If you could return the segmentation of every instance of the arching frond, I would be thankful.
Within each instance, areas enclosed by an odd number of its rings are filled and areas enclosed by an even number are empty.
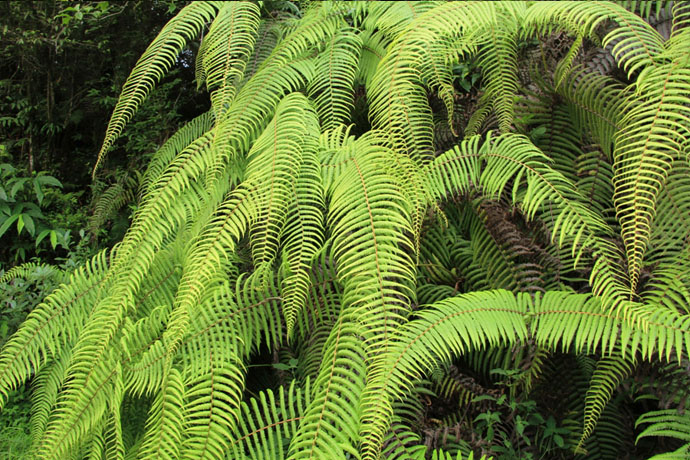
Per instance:
[[[325,346],[323,363],[312,389],[312,398],[305,411],[298,430],[291,442],[288,459],[314,459],[321,458],[346,459],[346,453],[358,457],[355,446],[357,441],[359,414],[356,408],[366,379],[365,358],[360,342],[362,333],[359,325],[343,314],[333,329]]]
[[[210,130],[214,122],[214,112],[208,111],[189,122],[168,139],[156,152],[151,159],[146,170],[142,176],[140,183],[140,196],[144,196],[150,193],[152,184],[156,183],[165,170],[172,162],[174,158],[191,144],[205,133]]]
[[[637,439],[653,436],[666,436],[687,442],[675,451],[653,456],[650,460],[666,460],[681,459],[686,457],[690,451],[690,414],[680,414],[676,409],[667,409],[648,412],[639,417],[635,424],[636,427],[640,425],[648,425],[639,435]]]
[[[687,376],[681,375],[690,352],[690,204],[687,152],[690,136],[689,10],[681,1],[655,11],[672,27],[656,32],[651,3],[618,5],[606,2],[201,2],[183,8],[143,55],[126,84],[109,125],[98,165],[141,103],[191,39],[208,26],[197,57],[196,77],[211,93],[212,110],[187,124],[155,153],[141,181],[140,200],[124,240],[77,271],[39,305],[0,352],[0,405],[28,379],[34,382],[32,434],[36,456],[45,459],[221,459],[453,459],[504,447],[479,439],[475,418],[485,407],[512,414],[496,426],[513,426],[515,446],[543,457],[556,448],[579,448],[602,458],[617,458],[632,435],[628,396],[659,390],[635,373],[653,369],[670,390],[658,407],[683,406]],[[669,434],[685,442],[682,414],[653,410],[637,423],[650,426],[640,438]],[[610,53],[605,77],[585,62],[592,53]],[[570,434],[549,438],[538,417],[544,410],[557,415],[547,423]],[[105,194],[108,204],[125,195],[123,186]],[[519,412],[529,405],[529,422]],[[675,371],[659,370],[665,360]],[[488,398],[503,392],[503,403]]]
[[[525,17],[524,30],[534,30],[547,31],[555,26],[588,38],[606,48],[609,44],[613,44],[612,53],[619,63],[630,75],[641,68],[655,64],[655,59],[664,49],[663,38],[647,23],[640,17],[620,6],[609,2],[595,2],[579,3],[551,2],[536,4],[529,8]],[[600,25],[607,20],[615,22],[618,26],[609,32],[602,40],[598,35]]]
[[[517,62],[517,36],[520,17],[516,18],[506,12],[497,12],[497,17],[495,21],[487,24],[487,29],[482,35],[485,40],[480,46],[480,50],[477,59],[478,64],[482,70],[483,77],[486,82],[484,85],[485,95],[491,102],[497,115],[500,132],[508,132],[512,126],[514,107],[514,100],[517,94],[518,87]]]
[[[291,337],[295,322],[298,314],[305,304],[308,295],[311,282],[309,272],[313,260],[323,244],[324,236],[324,218],[323,211],[325,207],[322,184],[316,146],[316,139],[309,145],[305,145],[303,152],[303,162],[291,193],[293,200],[290,205],[281,237],[283,241],[282,260],[282,269],[285,274],[281,289],[284,299],[283,305],[288,337]]]
[[[210,2],[201,1],[192,3],[181,10],[163,29],[140,58],[125,84],[120,97],[109,122],[105,138],[94,167],[94,175],[107,152],[121,133],[127,123],[155,85],[174,63],[177,57],[189,40],[193,39],[200,32],[202,27],[216,15],[216,7]]]
[[[220,8],[214,20],[209,29],[207,37],[204,41],[201,67],[211,99],[213,110],[217,119],[222,120],[224,114],[234,97],[237,85],[242,79],[247,62],[252,52],[259,26],[259,7],[251,2],[225,2]]]
[[[177,369],[173,368],[167,372],[167,377],[164,381],[161,390],[155,398],[151,406],[149,418],[147,422],[147,431],[146,440],[139,451],[139,458],[146,459],[174,459],[178,457],[183,435],[184,401],[185,390],[181,374]]]
[[[423,88],[417,84],[421,77],[420,70],[427,49],[433,49],[435,41],[452,40],[459,38],[466,28],[480,29],[493,21],[495,17],[494,5],[483,3],[446,3],[428,11],[409,24],[404,34],[400,34],[389,47],[390,51],[381,61],[367,91],[370,104],[370,116],[373,126],[383,130],[391,136],[394,148],[421,160],[428,161],[432,148],[432,138],[433,126],[431,114]]]

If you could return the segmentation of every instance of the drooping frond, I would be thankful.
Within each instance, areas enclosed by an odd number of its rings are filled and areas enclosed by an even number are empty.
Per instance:
[[[105,137],[94,168],[94,175],[107,152],[121,133],[127,123],[155,85],[174,63],[178,55],[190,40],[200,33],[201,28],[216,15],[216,7],[211,2],[199,1],[186,6],[166,25],[140,58],[125,84],[120,97],[109,122]]]
[[[180,443],[180,453],[179,458],[191,460],[196,459],[221,459],[229,445],[228,433],[232,431],[238,422],[239,405],[244,388],[244,377],[238,357],[229,361],[226,354],[213,354],[213,348],[209,347],[207,360],[201,361],[208,365],[194,372],[189,372],[185,380],[186,394],[184,412],[185,422],[183,430],[184,441]]]
[[[66,349],[49,364],[41,368],[34,377],[33,387],[34,401],[32,405],[31,432],[32,443],[36,446],[44,433],[48,422],[51,411],[53,410],[61,387],[64,381],[67,367],[71,356],[71,349]]]
[[[610,44],[613,44],[612,53],[620,65],[631,75],[637,70],[646,66],[654,65],[655,59],[664,49],[663,38],[647,23],[640,17],[620,6],[609,2],[548,2],[532,5],[528,10],[525,17],[524,29],[528,31],[536,31],[545,32],[555,28],[562,28],[569,32],[584,36],[605,48]],[[607,20],[612,21],[618,26],[609,32],[602,40],[599,36],[600,26]]]
[[[197,58],[196,78],[210,90],[212,110],[189,123],[157,150],[141,180],[141,196],[128,233],[110,252],[96,257],[39,305],[0,353],[0,403],[30,378],[34,381],[33,439],[40,458],[290,459],[449,459],[506,447],[511,435],[502,432],[490,441],[478,439],[484,409],[513,414],[495,429],[515,428],[512,446],[529,452],[578,446],[601,458],[616,458],[632,435],[626,397],[633,391],[654,391],[653,384],[638,385],[636,372],[666,361],[680,374],[690,351],[690,219],[687,154],[690,122],[687,6],[678,1],[655,12],[673,24],[669,33],[654,31],[651,4],[616,5],[608,2],[224,2],[204,2],[185,7],[144,54],[127,83],[110,124],[98,163],[186,42],[207,27]],[[605,77],[584,62],[593,52],[610,53]],[[673,392],[659,407],[679,403],[685,378],[673,375]],[[553,407],[542,395],[558,378],[565,382]],[[549,422],[536,420],[543,409],[559,415]],[[569,434],[547,437],[541,423]],[[523,428],[523,409],[535,415]],[[544,44],[560,43],[556,51],[542,49]],[[525,72],[525,59],[539,74]]]
[[[330,129],[349,120],[353,108],[354,92],[353,87],[362,44],[361,39],[353,29],[342,28],[336,34],[332,36],[325,49],[316,60],[316,66],[314,78],[308,86],[308,94],[314,101],[321,124],[322,130]]]
[[[366,18],[363,25],[365,29],[372,30],[379,29],[392,38],[397,36],[405,31],[412,22],[425,12],[429,11],[438,6],[441,2],[427,1],[420,1],[418,2],[376,2],[368,6]]]
[[[616,389],[625,378],[629,377],[633,369],[633,364],[628,358],[619,356],[609,356],[603,358],[597,362],[597,366],[593,374],[589,389],[588,389],[585,402],[585,417],[583,432],[577,447],[578,449],[582,447],[585,441],[593,431],[598,419],[601,415]]]
[[[298,314],[306,302],[311,282],[309,274],[313,259],[323,244],[324,236],[324,213],[325,205],[316,147],[316,138],[302,150],[302,165],[294,183],[294,190],[289,194],[293,197],[289,206],[285,224],[281,236],[283,243],[281,268],[286,277],[282,280],[283,312],[286,323],[288,337],[291,337]]]
[[[372,32],[372,29],[367,29],[360,34],[360,38],[362,43],[360,57],[357,67],[357,71],[356,80],[368,87],[376,71],[378,64],[386,53],[385,49],[388,43],[385,39],[382,33]]]
[[[364,442],[369,444],[370,458],[374,458],[381,447],[386,428],[391,421],[392,411],[391,403],[395,399],[401,399],[412,387],[412,383],[431,370],[439,360],[448,362],[453,355],[457,356],[473,348],[482,348],[490,344],[512,343],[527,336],[527,329],[523,317],[526,312],[526,304],[518,305],[513,295],[507,291],[487,291],[483,293],[469,293],[439,302],[435,307],[417,312],[419,319],[411,321],[397,331],[384,358],[383,383],[377,401],[378,406],[365,421],[367,425],[362,427]]]
[[[612,78],[589,72],[579,67],[575,67],[566,73],[562,67],[557,70],[564,82],[558,87],[557,92],[568,104],[571,108],[570,113],[575,115],[572,120],[574,125],[581,133],[585,133],[599,146],[609,159],[613,159],[614,136],[622,127],[622,119],[625,113],[625,99],[629,94],[621,85]]]
[[[222,120],[224,114],[231,103],[236,92],[236,87],[243,77],[245,67],[253,50],[254,44],[259,26],[259,7],[252,2],[224,2],[220,8],[208,31],[208,35],[204,43],[201,66],[210,95],[213,110],[217,119]]]
[[[34,277],[55,277],[55,279],[59,281],[68,278],[69,273],[53,265],[45,263],[27,262],[11,268],[5,272],[0,277],[0,283],[6,283],[18,278],[30,279]]]
[[[245,81],[252,77],[260,67],[264,60],[268,58],[281,37],[281,32],[277,21],[267,20],[263,19],[260,24],[253,52],[248,61],[245,70]]]
[[[518,24],[522,21],[521,17],[524,12],[515,7],[513,11],[498,11],[496,20],[487,25],[487,30],[483,32],[477,62],[482,70],[484,82],[485,97],[489,99],[497,115],[500,132],[509,132],[513,121],[514,103],[518,88],[517,43]]]
[[[372,335],[387,334],[395,322],[404,317],[407,306],[404,298],[414,278],[414,267],[407,249],[412,248],[409,209],[399,183],[392,178],[378,173],[390,165],[394,154],[386,146],[375,143],[369,138],[363,137],[355,143],[354,150],[337,152],[330,162],[343,164],[343,169],[327,192],[330,208],[328,218],[333,236],[332,254],[345,290],[343,302],[354,307]],[[347,155],[356,152],[356,156]]]
[[[362,333],[361,328],[348,313],[344,313],[332,330],[324,348],[322,366],[313,384],[311,401],[304,411],[298,430],[290,444],[288,459],[293,460],[329,458],[336,459],[345,459],[348,453],[356,458],[360,457],[355,447],[358,437],[359,412],[356,408],[364,387],[366,374],[364,350],[360,343]]]
[[[633,289],[637,284],[655,213],[658,197],[665,185],[673,159],[680,155],[690,136],[690,104],[688,76],[690,76],[690,66],[686,57],[685,62],[680,61],[644,70],[638,79],[637,88],[637,97],[632,101],[622,122],[623,127],[616,137],[616,147],[614,151],[614,173],[613,182],[615,189],[614,199],[628,258],[630,278]]]
[[[311,162],[315,162],[315,152],[318,135],[318,126],[315,114],[304,96],[298,92],[284,98],[277,110],[273,124],[268,127],[263,135],[256,140],[248,157],[249,163],[246,170],[246,182],[256,183],[258,187],[255,192],[256,199],[260,204],[250,232],[253,258],[255,265],[268,264],[277,256],[278,241],[286,216],[301,167],[303,151],[308,150],[311,157]]]
[[[352,147],[335,152],[328,162],[340,166],[341,172],[327,190],[327,195],[330,199],[328,221],[333,233],[332,256],[336,262],[338,276],[342,281],[344,289],[343,302],[364,326],[362,332],[368,357],[367,393],[374,401],[380,394],[376,389],[380,382],[380,350],[387,346],[386,341],[398,323],[406,316],[415,272],[409,252],[413,247],[408,203],[401,189],[401,184],[393,177],[379,173],[394,165],[394,153],[386,146],[376,142],[376,136],[366,137],[357,140]],[[377,408],[373,400],[363,404],[364,410]]]
[[[389,47],[389,52],[380,62],[367,92],[370,103],[370,118],[374,127],[381,129],[390,135],[394,148],[421,160],[428,160],[432,149],[433,122],[424,90],[418,83],[421,77],[421,67],[428,51],[435,48],[434,44],[439,41],[458,39],[466,28],[481,28],[496,19],[493,5],[476,3],[446,3],[429,10],[408,24],[404,33],[399,34]]]
[[[538,345],[553,350],[574,348],[576,352],[612,354],[614,350],[629,356],[639,355],[646,360],[654,360],[654,354],[663,359],[670,360],[673,354],[679,358],[690,351],[690,317],[650,309],[647,330],[629,325],[623,318],[611,313],[602,313],[598,298],[569,292],[548,291],[543,295],[536,293],[534,298],[522,292],[516,296],[506,291],[496,290],[469,293],[446,299],[418,312],[416,318],[399,329],[393,338],[387,354],[384,393],[389,397],[378,399],[381,406],[403,397],[413,383],[440,362],[446,362],[471,350],[489,346],[510,345],[528,338],[528,329]],[[379,439],[377,433],[390,422],[390,410],[380,407],[366,428],[372,431],[371,440]]]
[[[313,381],[318,375],[323,357],[324,347],[332,329],[339,317],[342,307],[342,286],[337,280],[337,273],[329,255],[328,247],[325,248],[314,262],[309,274],[310,282],[310,288],[308,292],[305,305],[296,319],[296,335],[301,340],[298,349],[300,358],[299,363],[299,369],[305,377],[311,377]]]
[[[167,372],[167,377],[164,381],[160,392],[158,392],[151,406],[149,418],[147,422],[147,432],[145,436],[146,440],[139,451],[138,457],[142,459],[164,459],[168,460],[178,458],[179,450],[182,443],[184,414],[184,403],[185,389],[182,376],[177,369],[173,368]]]
[[[140,181],[140,196],[146,196],[150,191],[152,184],[156,183],[165,170],[172,162],[175,157],[189,146],[212,127],[214,122],[214,115],[212,111],[208,111],[189,122],[181,128],[162,145],[156,152],[151,159]]]

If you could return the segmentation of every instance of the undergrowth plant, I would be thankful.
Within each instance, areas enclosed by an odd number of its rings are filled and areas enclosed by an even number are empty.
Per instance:
[[[155,153],[140,180],[140,200],[124,240],[93,258],[31,313],[0,353],[0,408],[13,390],[33,381],[31,434],[36,458],[181,459],[442,459],[475,455],[521,455],[525,458],[618,458],[639,437],[640,458],[688,458],[686,405],[690,343],[690,192],[688,158],[690,135],[690,6],[684,2],[321,2],[289,8],[281,2],[196,2],[187,5],[167,24],[143,54],[123,88],[106,133],[94,173],[128,121],[189,43],[203,36],[196,58],[196,82],[210,94],[211,110],[184,126]],[[657,436],[674,438],[662,445],[644,442]],[[654,28],[666,20],[668,34]]]

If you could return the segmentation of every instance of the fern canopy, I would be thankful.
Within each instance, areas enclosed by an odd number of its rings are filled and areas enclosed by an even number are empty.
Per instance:
[[[64,284],[44,300],[0,351],[0,407],[27,380],[34,384],[33,441],[37,458],[180,459],[451,459],[506,454],[508,447],[565,456],[579,451],[616,459],[621,437],[624,395],[655,401],[637,419],[639,443],[658,436],[675,438],[674,453],[651,449],[661,459],[688,452],[687,389],[658,397],[659,387],[684,384],[690,352],[690,158],[690,39],[687,7],[657,1],[656,15],[674,22],[668,40],[655,29],[649,2],[531,2],[312,2],[294,10],[279,2],[196,2],[187,5],[166,25],[135,66],[114,109],[96,167],[154,87],[190,42],[203,35],[196,60],[198,85],[209,92],[210,110],[184,126],[156,151],[141,179],[138,207],[124,240],[64,278]],[[525,429],[516,402],[508,420],[490,418],[521,390],[537,398],[553,386],[553,368],[570,374],[558,389],[560,418],[540,421],[551,431]],[[127,193],[122,185],[98,207],[93,226]],[[447,401],[442,418],[424,402]],[[468,429],[485,429],[485,441],[466,436]],[[612,64],[591,66],[593,53]],[[658,378],[642,383],[645,372]]]

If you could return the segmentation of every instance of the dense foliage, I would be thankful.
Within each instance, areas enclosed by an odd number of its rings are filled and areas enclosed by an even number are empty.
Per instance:
[[[137,209],[122,241],[92,257],[73,273],[38,305],[0,351],[0,407],[32,381],[31,454],[40,459],[90,458],[243,459],[445,459],[487,455],[497,458],[688,458],[690,418],[685,411],[690,381],[690,165],[690,4],[683,2],[430,2],[197,2],[190,3],[165,25],[135,65],[115,105],[94,170],[96,175],[146,99],[202,37],[193,58],[196,83],[208,91],[211,109],[188,122],[156,150],[140,178],[124,172],[95,214],[134,198],[133,183],[139,183]],[[0,283],[37,268],[19,266]],[[91,221],[96,233],[103,219]]]

